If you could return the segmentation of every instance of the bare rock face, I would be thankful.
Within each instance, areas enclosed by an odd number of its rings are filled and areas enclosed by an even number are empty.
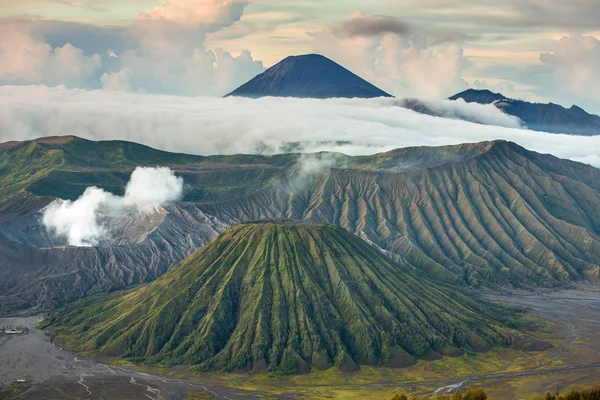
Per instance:
[[[107,232],[100,237],[97,247],[107,247],[143,243],[151,233],[155,231],[165,220],[168,213],[162,206],[149,206],[144,209],[116,215],[97,215],[98,223]],[[9,240],[28,246],[36,248],[45,248],[62,247],[70,245],[66,236],[57,235],[51,228],[44,226],[43,215],[47,208],[53,203],[37,212],[18,217],[4,224],[0,224],[0,235]],[[57,199],[54,203],[61,201]]]
[[[110,239],[95,247],[75,247],[66,245],[64,238],[60,238],[47,231],[41,222],[41,215],[37,213],[15,219],[8,224],[0,225],[0,257],[3,261],[0,270],[0,314],[5,315],[51,310],[63,304],[93,293],[117,290],[152,281],[162,275],[171,267],[189,255],[196,249],[205,245],[229,226],[192,206],[174,205],[144,212],[140,215],[128,215],[105,221],[112,226]]]

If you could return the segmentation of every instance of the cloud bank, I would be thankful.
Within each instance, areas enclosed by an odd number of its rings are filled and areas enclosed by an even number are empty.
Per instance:
[[[57,235],[66,238],[69,244],[75,246],[94,246],[109,235],[109,231],[102,221],[105,216],[113,217],[133,212],[147,212],[151,206],[163,205],[180,199],[183,191],[183,179],[175,176],[173,171],[165,167],[150,168],[146,167],[138,167],[132,174],[126,188],[124,196],[117,196],[96,187],[90,187],[75,201],[59,201],[51,203],[43,212],[43,222],[46,228]]]
[[[455,101],[433,98],[420,99],[410,98],[408,99],[400,99],[396,102],[399,106],[432,116],[468,121],[481,124],[511,128],[522,128],[524,123],[517,117],[500,112],[496,106],[492,104],[467,103],[461,98]]]
[[[488,126],[457,120],[428,116],[400,107],[397,99],[332,99],[328,100],[280,98],[248,99],[237,98],[215,99],[74,90],[31,86],[27,87],[0,87],[0,141],[23,140],[44,136],[73,135],[95,140],[128,140],[148,145],[163,150],[207,155],[214,154],[336,151],[352,155],[371,154],[401,147],[427,145],[446,145],[500,139],[513,141],[529,149],[545,153],[550,153],[562,158],[594,161],[600,154],[600,137],[583,137],[543,133],[514,128],[513,122],[493,107],[477,107],[464,104],[459,106],[482,121],[496,119],[506,126]],[[440,101],[438,107],[445,107],[448,103]]]
[[[205,41],[207,35],[231,26],[240,20],[246,3],[235,0],[167,0],[152,10],[143,13],[127,27],[93,27],[86,25],[53,21],[1,20],[2,38],[0,42],[0,84],[16,85],[41,84],[52,86],[63,85],[70,88],[94,89],[186,95],[219,96],[229,92],[264,70],[262,62],[255,60],[249,51],[243,50],[233,54],[221,48],[206,48]]]

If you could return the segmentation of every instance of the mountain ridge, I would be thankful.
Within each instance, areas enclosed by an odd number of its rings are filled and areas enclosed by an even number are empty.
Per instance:
[[[527,150],[511,142],[497,141],[442,147],[412,147],[369,156],[354,157],[325,153],[311,155],[289,154],[273,156],[241,155],[200,157],[132,150],[132,144],[113,142],[95,145],[85,142],[50,147],[29,142],[0,155],[0,167],[4,161],[16,168],[0,170],[0,213],[0,237],[24,246],[17,250],[33,262],[27,264],[15,262],[0,270],[0,290],[12,298],[2,302],[7,313],[23,308],[52,309],[82,294],[125,288],[156,277],[228,228],[241,222],[262,219],[290,219],[333,224],[343,228],[431,278],[456,285],[492,287],[511,285],[519,287],[553,287],[580,281],[598,282],[600,275],[600,169]],[[135,165],[154,165],[161,160],[185,180],[184,201],[164,207],[164,215],[157,215],[153,223],[159,224],[151,233],[116,229],[116,237],[102,249],[64,251],[65,239],[50,237],[41,224],[40,209],[58,197],[74,200],[90,185],[121,194]],[[51,277],[63,274],[66,269],[72,270],[72,276],[80,286],[73,296],[73,287]],[[131,269],[150,268],[151,274],[131,273]],[[99,148],[107,155],[94,167]],[[308,160],[317,169],[305,169],[302,163]],[[0,251],[9,245],[0,241]],[[138,229],[134,222],[127,229]],[[51,259],[47,268],[41,263]],[[102,259],[103,267],[94,266]],[[29,275],[14,273],[27,270]]]
[[[600,116],[588,113],[581,108],[575,105],[568,108],[552,103],[544,104],[509,98],[499,93],[495,93],[487,90],[468,89],[449,98],[449,100],[454,100],[462,99],[468,103],[493,104],[499,109],[508,114],[519,118],[529,129],[553,133],[582,135],[587,136],[600,135]]]

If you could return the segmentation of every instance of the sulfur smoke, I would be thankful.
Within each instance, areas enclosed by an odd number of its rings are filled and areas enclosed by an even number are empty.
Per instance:
[[[133,212],[147,212],[152,206],[163,205],[180,199],[183,191],[183,179],[176,176],[173,171],[166,167],[138,167],[132,174],[123,196],[117,196],[96,187],[89,187],[76,201],[60,200],[52,203],[43,212],[43,223],[48,230],[67,239],[69,244],[75,246],[94,246],[109,235],[109,231],[102,221],[104,216],[117,216]]]

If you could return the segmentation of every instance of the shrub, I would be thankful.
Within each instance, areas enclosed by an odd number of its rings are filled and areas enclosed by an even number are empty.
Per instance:
[[[479,388],[477,389],[472,389],[466,392],[463,398],[465,400],[487,400],[487,395],[484,389]]]

